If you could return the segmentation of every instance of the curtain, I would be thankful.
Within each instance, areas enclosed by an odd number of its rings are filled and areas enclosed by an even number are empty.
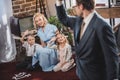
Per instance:
[[[10,29],[9,18],[12,14],[12,5],[11,0],[7,0],[7,2],[6,4],[6,0],[1,0],[0,5],[0,63],[7,62],[14,60],[16,55],[15,40],[12,38]]]

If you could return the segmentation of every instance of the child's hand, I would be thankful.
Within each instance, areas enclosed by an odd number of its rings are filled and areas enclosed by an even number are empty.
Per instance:
[[[56,37],[54,37],[48,42],[52,43],[50,42],[55,42],[56,41]]]
[[[30,33],[32,34],[36,34],[37,32],[37,30],[31,30]]]
[[[27,29],[24,33],[24,35],[28,35],[29,33],[29,31]]]

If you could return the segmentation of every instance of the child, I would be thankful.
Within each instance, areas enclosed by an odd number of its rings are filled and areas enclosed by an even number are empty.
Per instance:
[[[29,68],[32,64],[32,57],[34,54],[36,50],[36,46],[37,47],[40,45],[35,43],[35,39],[34,35],[28,34],[28,31],[25,31],[21,39],[21,42],[24,44],[21,46],[25,47],[26,51],[26,56],[24,61],[19,63],[19,65],[18,63],[16,67],[19,68],[24,68],[29,69]],[[24,39],[27,34],[27,38],[26,36],[27,40],[28,41],[24,41]]]
[[[57,50],[59,63],[52,69],[56,72],[61,70],[61,71],[65,72],[69,70],[75,66],[74,59],[72,59],[72,54],[71,47],[68,43],[68,41],[66,37],[62,34],[58,34],[56,37]]]

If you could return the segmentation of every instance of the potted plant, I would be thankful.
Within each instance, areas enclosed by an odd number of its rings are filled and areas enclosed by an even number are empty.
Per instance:
[[[56,16],[52,16],[48,18],[48,21],[49,23],[57,26],[58,30],[67,36],[69,36],[67,38],[69,42],[71,45],[72,47],[73,45],[73,38],[71,30],[67,27],[66,27],[60,22]]]

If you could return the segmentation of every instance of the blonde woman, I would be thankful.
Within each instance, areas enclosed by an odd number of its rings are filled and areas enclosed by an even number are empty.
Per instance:
[[[55,38],[56,33],[57,35],[58,30],[56,26],[48,23],[47,19],[46,18],[43,14],[39,13],[36,13],[33,17],[33,22],[34,26],[37,30],[37,36],[39,36],[42,41],[44,48],[48,42],[53,40],[54,42]]]
[[[36,51],[36,52],[33,57],[32,61],[32,65],[34,68],[34,66],[38,61],[39,63],[39,65],[43,68],[41,69],[45,72],[50,71],[52,71],[54,66],[56,65],[58,61],[57,60],[57,55],[55,50],[48,47],[47,46],[48,43],[53,41],[54,42],[56,38],[55,35],[56,35],[58,31],[57,27],[51,24],[50,25],[44,15],[40,13],[36,13],[33,17],[33,22],[34,26],[37,30],[37,35],[41,40],[41,44],[43,47],[38,48]]]

